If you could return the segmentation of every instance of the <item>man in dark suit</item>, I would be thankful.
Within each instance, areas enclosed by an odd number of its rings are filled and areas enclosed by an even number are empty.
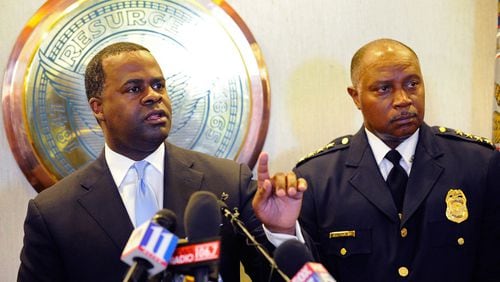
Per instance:
[[[90,106],[103,132],[105,139],[105,147],[102,154],[94,161],[42,192],[33,200],[29,202],[25,226],[25,234],[18,281],[122,281],[128,266],[120,260],[121,253],[134,227],[139,225],[135,192],[131,192],[136,185],[139,172],[133,168],[136,161],[147,160],[145,181],[151,188],[155,205],[169,209],[176,213],[178,222],[182,223],[184,211],[191,193],[201,190],[211,191],[218,196],[225,192],[228,196],[226,202],[229,207],[238,207],[241,219],[261,243],[266,241],[261,225],[252,211],[251,200],[256,188],[256,182],[251,180],[252,174],[248,167],[234,162],[179,148],[165,141],[171,126],[172,110],[165,86],[165,80],[158,64],[149,51],[143,47],[132,43],[116,43],[105,48],[94,57],[87,67],[85,78],[86,90]],[[269,274],[266,263],[253,246],[249,246],[243,237],[226,224],[221,229],[222,243],[221,250],[220,273],[224,281],[239,281],[239,261],[243,262],[247,272],[256,281],[267,281]],[[175,233],[180,237],[185,237],[184,225],[179,223]]]
[[[371,42],[359,49],[352,59],[351,70],[352,87],[347,90],[364,118],[364,125],[357,134],[336,139],[299,162],[294,170],[297,176],[306,178],[308,189],[303,196],[300,223],[316,244],[320,260],[339,282],[368,281],[380,282],[397,281],[500,281],[500,155],[486,139],[443,127],[430,127],[424,123],[424,82],[417,56],[408,46],[394,40],[382,39]],[[258,217],[267,224],[273,219],[257,213]],[[394,162],[390,160],[392,154],[400,155]],[[286,210],[296,213],[296,209],[292,207]],[[260,200],[254,200],[257,207]],[[397,179],[399,184],[393,185]]]

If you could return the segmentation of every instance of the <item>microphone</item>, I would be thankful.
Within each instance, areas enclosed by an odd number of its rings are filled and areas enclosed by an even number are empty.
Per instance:
[[[172,270],[182,273],[188,273],[192,274],[197,282],[218,281],[217,264],[220,257],[220,226],[222,221],[217,199],[213,193],[206,191],[197,191],[191,195],[185,210],[184,217],[184,222],[188,243],[180,244],[175,251],[170,263]],[[208,276],[212,272],[213,276]]]
[[[176,227],[176,217],[175,213],[167,209],[161,209],[151,219],[143,223],[133,231],[122,253],[121,260],[131,266],[130,267],[123,281],[147,281],[147,278],[155,275],[165,269],[174,251],[178,241],[178,237],[173,234]]]
[[[328,272],[322,264],[314,262],[312,255],[305,245],[297,240],[292,239],[284,242],[274,251],[274,257],[276,262],[286,275],[292,277],[291,282],[335,282],[335,280]]]

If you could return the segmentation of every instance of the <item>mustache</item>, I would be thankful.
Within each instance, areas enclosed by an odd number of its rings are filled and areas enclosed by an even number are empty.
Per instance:
[[[406,119],[417,117],[417,113],[414,111],[403,111],[405,112],[401,112],[397,115],[392,117],[390,121],[393,122],[401,120]]]

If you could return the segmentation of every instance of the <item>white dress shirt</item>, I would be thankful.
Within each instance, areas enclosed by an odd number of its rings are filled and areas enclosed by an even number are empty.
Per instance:
[[[104,155],[105,153],[105,159],[123,202],[131,220],[135,224],[135,194],[138,178],[136,171],[133,167],[135,161],[111,150],[107,144],[105,144]],[[164,173],[164,164],[165,146],[162,144],[158,149],[144,159],[150,164],[146,167],[144,179],[154,192],[158,207],[163,208],[164,185],[164,181],[163,177]]]
[[[381,173],[385,181],[387,179],[388,175],[394,165],[388,160],[384,157],[391,149],[380,139],[368,130],[365,128],[369,144],[371,148],[375,159]],[[404,141],[395,148],[401,155],[402,157],[400,161],[400,164],[409,176],[411,169],[418,140],[419,128],[417,131]]]

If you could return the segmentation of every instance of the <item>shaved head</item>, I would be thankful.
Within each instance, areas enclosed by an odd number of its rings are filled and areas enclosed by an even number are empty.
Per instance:
[[[408,46],[396,40],[383,38],[385,39],[378,39],[370,42],[361,47],[354,55],[351,61],[351,80],[354,87],[358,84],[360,71],[366,66],[365,58],[367,54],[379,53],[382,54],[388,51],[402,49],[410,51],[415,57],[418,62],[418,57],[416,53]]]

